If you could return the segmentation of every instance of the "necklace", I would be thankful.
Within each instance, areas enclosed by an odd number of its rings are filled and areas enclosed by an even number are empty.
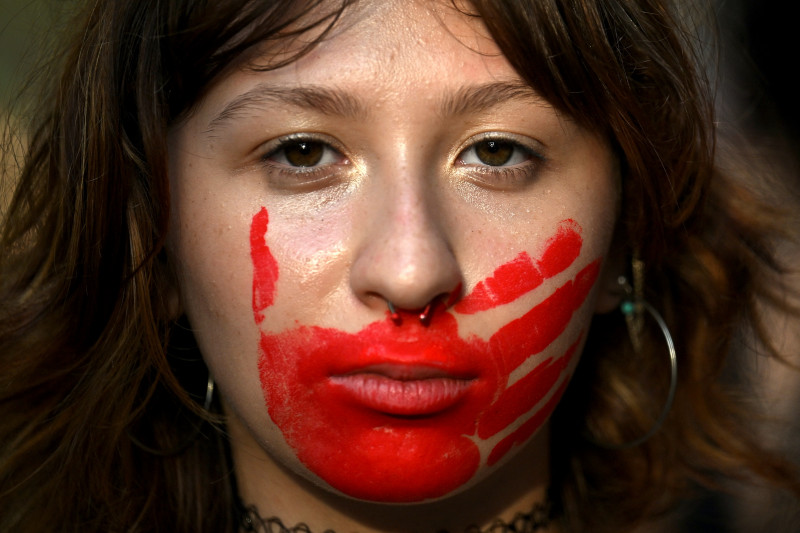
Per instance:
[[[538,503],[527,513],[517,513],[510,523],[497,519],[484,530],[474,525],[468,527],[463,533],[532,533],[541,530],[549,525],[553,517],[553,509],[551,503]],[[313,533],[305,523],[300,523],[290,528],[284,525],[280,518],[274,517],[265,519],[260,516],[255,506],[244,506],[240,501],[237,510],[242,531],[258,533]],[[323,533],[335,533],[335,531],[328,529]],[[449,533],[444,530],[440,530],[436,533]]]

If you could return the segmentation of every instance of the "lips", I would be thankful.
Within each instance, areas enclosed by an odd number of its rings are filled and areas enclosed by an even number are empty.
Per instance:
[[[332,376],[328,383],[333,394],[341,395],[342,399],[383,414],[410,417],[435,415],[459,404],[468,392],[473,380],[445,375],[435,369],[428,367],[412,367],[386,365],[343,376]]]
[[[408,321],[401,331],[388,320],[371,324],[357,335],[321,328],[301,328],[302,334],[290,340],[285,335],[266,336],[261,340],[265,355],[293,354],[295,367],[290,371],[305,389],[303,395],[328,409],[341,409],[359,415],[366,426],[373,427],[388,423],[386,416],[412,418],[416,424],[442,424],[434,421],[439,414],[467,411],[472,415],[458,421],[466,434],[474,431],[474,412],[491,399],[500,382],[497,368],[485,356],[485,352],[465,342],[457,334],[455,320],[450,314],[442,314],[437,324],[427,327]],[[269,401],[274,412],[279,402]]]
[[[502,380],[494,358],[486,356],[486,346],[466,342],[458,336],[455,318],[449,313],[443,313],[426,329],[408,320],[401,329],[388,320],[373,323],[355,334],[313,326],[304,326],[275,335],[261,334],[259,368],[269,414],[299,458],[310,470],[342,493],[361,499],[390,502],[422,501],[442,496],[469,481],[480,464],[480,452],[468,435],[475,435],[478,415],[494,398]]]
[[[496,357],[487,356],[485,345],[467,342],[458,336],[456,320],[450,313],[442,313],[436,322],[427,327],[408,321],[400,330],[389,320],[372,323],[355,335],[334,329],[305,326],[276,335],[262,334],[260,370],[270,415],[277,423],[296,420],[295,412],[302,410],[318,413],[320,428],[333,419],[349,420],[347,425],[330,428],[333,433],[352,434],[360,427],[366,431],[392,423],[407,427],[449,428],[460,435],[475,433],[476,414],[490,402],[503,381]]]

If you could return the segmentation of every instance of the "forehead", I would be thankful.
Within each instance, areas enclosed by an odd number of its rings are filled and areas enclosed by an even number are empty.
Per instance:
[[[228,100],[247,86],[266,81],[283,86],[331,86],[348,91],[356,89],[364,96],[371,94],[377,100],[395,99],[413,93],[417,98],[426,96],[426,87],[443,89],[449,85],[456,89],[467,83],[487,83],[493,81],[517,81],[518,77],[499,50],[479,18],[465,14],[466,6],[460,6],[448,1],[411,1],[385,0],[372,2],[359,2],[347,8],[331,30],[323,35],[324,24],[315,27],[299,36],[268,44],[243,65],[217,80],[215,93],[216,99]],[[314,43],[310,51],[280,68],[264,70],[269,64],[287,59],[309,43]]]
[[[479,17],[470,15],[466,5],[459,5],[447,0],[430,1],[418,0],[405,1],[388,0],[375,2],[359,2],[348,8],[328,39],[323,39],[315,49],[316,53],[324,53],[332,47],[343,53],[365,58],[373,56],[391,60],[380,64],[380,70],[392,69],[394,65],[412,55],[417,61],[422,53],[440,61],[448,56],[461,58],[468,53],[480,55],[488,59],[502,55]]]

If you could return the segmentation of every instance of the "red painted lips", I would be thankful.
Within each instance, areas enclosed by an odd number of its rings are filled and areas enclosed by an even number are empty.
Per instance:
[[[513,447],[526,441],[547,420],[567,385],[570,364],[579,344],[579,335],[564,354],[544,360],[509,386],[509,375],[532,356],[541,352],[565,331],[575,311],[581,307],[597,278],[600,264],[596,259],[523,316],[501,327],[488,341],[460,338],[454,314],[439,309],[427,327],[414,320],[402,320],[400,326],[387,319],[371,323],[355,334],[314,326],[302,326],[276,334],[261,333],[259,371],[268,412],[301,462],[335,489],[359,499],[390,502],[412,502],[440,497],[460,487],[474,475],[481,463],[491,465],[501,460]],[[520,254],[517,259],[498,268],[454,309],[459,312],[478,312],[506,303],[531,290],[531,285],[519,285],[514,281],[536,271],[542,280],[560,273],[577,259],[582,242],[576,223],[566,220],[548,242],[540,259],[533,261]],[[271,304],[278,271],[263,237],[269,217],[264,209],[252,219],[251,250],[254,267],[253,304],[256,323],[261,321],[263,308]],[[492,452],[482,458],[476,440],[494,441]]]
[[[382,374],[365,372],[346,376],[335,376],[330,379],[330,385],[341,394],[349,398],[355,403],[378,412],[398,416],[424,416],[436,414],[454,406],[463,399],[472,381],[447,377],[412,379],[395,379]]]

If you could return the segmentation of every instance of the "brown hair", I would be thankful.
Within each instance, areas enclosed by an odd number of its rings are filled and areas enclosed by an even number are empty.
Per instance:
[[[332,28],[348,1],[333,8],[321,0],[302,1],[91,1],[48,81],[50,92],[32,132],[27,155],[0,239],[0,530],[163,531],[236,531],[232,515],[235,488],[224,435],[197,405],[206,373],[186,325],[171,322],[163,295],[171,277],[164,249],[169,209],[166,136],[169,127],[191,110],[209,84],[264,40],[287,39],[312,27]],[[777,269],[767,243],[773,230],[764,211],[745,188],[714,169],[713,112],[689,37],[665,1],[506,0],[470,2],[516,70],[553,105],[584,125],[607,136],[618,150],[623,176],[622,245],[639,252],[648,266],[647,299],[665,315],[680,356],[680,376],[675,405],[662,430],[640,447],[622,451],[609,450],[596,443],[629,440],[647,431],[665,396],[660,339],[652,337],[643,353],[632,354],[620,316],[598,317],[570,392],[554,417],[554,486],[574,526],[615,531],[657,511],[689,480],[710,481],[712,472],[734,474],[743,467],[800,493],[800,486],[781,460],[768,455],[751,441],[739,420],[739,409],[720,378],[736,326],[747,320],[763,335],[755,306],[767,297]]]

